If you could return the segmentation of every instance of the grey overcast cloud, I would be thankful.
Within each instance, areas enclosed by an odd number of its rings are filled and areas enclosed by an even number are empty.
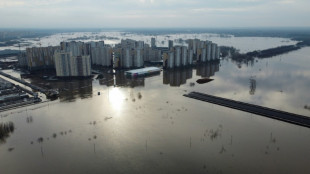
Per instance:
[[[206,0],[194,0],[190,1],[186,0],[92,0],[88,1],[84,0],[0,0],[0,28],[70,28],[75,27],[84,28],[107,27],[309,27],[310,5],[310,0]]]

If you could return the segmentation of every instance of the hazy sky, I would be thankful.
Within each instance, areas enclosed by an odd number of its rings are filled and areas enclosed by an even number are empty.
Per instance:
[[[269,26],[273,27],[286,26],[290,27],[295,26],[310,26],[310,0],[0,0],[0,28],[15,27],[38,28],[66,28],[73,27],[86,28],[109,27],[264,27]]]

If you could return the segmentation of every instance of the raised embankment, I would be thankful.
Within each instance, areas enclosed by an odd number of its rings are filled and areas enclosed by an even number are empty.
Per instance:
[[[195,99],[207,102],[212,103],[231,108],[259,115],[279,120],[298,125],[310,128],[310,117],[299,115],[282,111],[269,108],[251,104],[237,101],[223,98],[210,95],[197,92],[192,92],[188,94],[185,94],[184,96]]]

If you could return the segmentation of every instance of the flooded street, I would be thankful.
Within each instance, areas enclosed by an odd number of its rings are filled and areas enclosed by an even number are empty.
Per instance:
[[[308,165],[310,157],[310,129],[280,121],[208,103],[184,97],[183,94],[195,91],[236,100],[303,115],[310,116],[310,111],[306,106],[310,106],[309,88],[310,84],[310,67],[309,62],[310,48],[306,47],[297,51],[267,59],[256,59],[252,62],[242,63],[234,62],[230,59],[224,59],[217,63],[209,63],[195,67],[170,71],[163,70],[160,75],[136,79],[128,79],[120,72],[113,75],[105,74],[103,79],[97,79],[62,81],[48,81],[33,77],[26,80],[39,86],[51,87],[60,89],[60,98],[56,100],[0,113],[0,122],[13,124],[13,131],[6,132],[7,135],[0,137],[0,163],[1,173],[187,173],[310,173]],[[199,84],[195,81],[205,77],[212,77],[213,81],[203,84]],[[18,72],[7,69],[7,73],[16,75]]]

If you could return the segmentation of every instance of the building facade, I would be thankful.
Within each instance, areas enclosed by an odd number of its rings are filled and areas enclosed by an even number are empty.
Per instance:
[[[73,56],[71,52],[56,52],[54,58],[55,58],[55,62],[56,74],[58,77],[86,77],[91,75],[91,60],[89,55],[83,56]]]
[[[58,46],[54,47],[50,46],[48,47],[39,47],[27,48],[26,51],[26,56],[27,68],[30,70],[36,70],[54,68],[54,52],[60,49],[59,48]],[[24,61],[23,64],[25,63]]]

